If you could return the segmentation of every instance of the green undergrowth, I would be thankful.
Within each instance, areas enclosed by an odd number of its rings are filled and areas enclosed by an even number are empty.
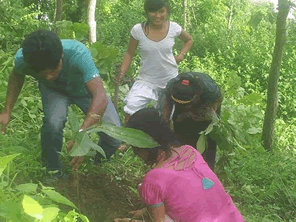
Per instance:
[[[262,148],[258,147],[246,147],[246,150],[236,149],[229,157],[229,164],[223,169],[216,168],[218,175],[226,190],[230,195],[241,212],[247,221],[253,222],[266,221],[264,222],[283,221],[290,222],[295,221],[296,195],[296,161],[294,152],[281,152],[277,151],[273,153],[266,151]],[[93,168],[92,173],[97,174],[101,174],[105,172],[111,177],[111,180],[123,186],[128,186],[131,192],[139,196],[137,192],[138,185],[142,180],[145,174],[149,169],[137,156],[136,158],[130,148],[124,153],[117,151],[110,161],[105,163],[100,168]]]
[[[294,138],[289,134],[285,136],[285,132],[293,129],[293,125],[285,125],[283,121],[278,121],[276,132],[278,139],[273,153],[265,151],[261,146],[257,146],[260,142],[257,136],[251,145],[244,145],[245,150],[236,148],[232,152],[227,154],[229,164],[224,165],[223,169],[218,165],[216,171],[226,190],[231,196],[239,209],[247,220],[252,222],[267,221],[284,221],[288,222],[295,221],[296,195],[296,162],[295,157],[296,153],[293,148]],[[45,174],[45,169],[42,168],[40,156],[41,151],[39,130],[41,126],[41,119],[37,119],[37,125],[32,124],[36,121],[29,117],[28,113],[26,110],[20,118],[14,118],[8,127],[7,135],[0,135],[0,156],[21,153],[10,165],[9,170],[6,175],[11,178],[14,186],[20,184],[39,180]],[[110,161],[105,162],[100,166],[93,164],[93,157],[87,157],[80,170],[81,174],[101,175],[107,173],[113,182],[129,188],[130,192],[139,197],[137,190],[138,186],[145,174],[149,169],[139,158],[134,155],[130,147],[125,153],[117,151]],[[69,172],[72,171],[68,165],[71,159],[64,150],[67,143],[71,137],[71,132],[67,124],[65,131],[65,136],[64,149],[62,153],[63,162]],[[84,116],[78,109],[72,107],[80,119]],[[21,103],[16,108],[16,112],[23,108]],[[34,125],[33,128],[27,129],[25,125]],[[97,141],[97,135],[94,134],[92,140]],[[223,151],[219,149],[218,158]]]
[[[42,124],[42,119],[43,115],[42,110],[42,105],[39,94],[37,82],[31,78],[27,78],[20,96],[14,108],[11,116],[11,120],[7,126],[6,130],[6,134],[0,134],[0,156],[10,155],[17,153],[22,153],[11,164],[11,173],[18,174],[16,178],[18,180],[25,180],[28,182],[33,179],[38,179],[45,173],[45,169],[42,167],[41,160],[40,135],[40,128]],[[0,105],[0,110],[4,109],[4,100]]]
[[[240,210],[245,217],[247,221],[257,222],[262,221],[295,221],[296,215],[296,164],[295,155],[290,152],[276,152],[272,153],[264,150],[258,147],[249,147],[247,151],[237,150],[231,159],[229,159],[229,165],[225,167],[226,178],[222,181],[227,190],[235,201]]]
[[[265,151],[262,147],[257,145],[261,143],[258,137],[253,137],[252,145],[244,145],[244,149],[236,148],[227,154],[229,164],[224,165],[224,168],[218,165],[216,171],[227,191],[231,196],[239,209],[247,220],[252,222],[267,221],[284,221],[288,222],[295,221],[296,195],[296,162],[295,157],[296,153],[294,149],[295,139],[293,136],[294,125],[278,120],[277,127],[275,132],[277,136],[276,146],[273,153]],[[24,109],[24,105],[21,101],[15,108],[18,118],[13,118],[7,129],[7,134],[0,136],[0,156],[10,155],[17,153],[22,153],[9,165],[9,171],[4,174],[11,178],[13,187],[19,184],[38,181],[44,175],[45,171],[41,164],[40,131],[42,120],[42,113],[38,114],[38,109],[25,110],[21,115],[19,111]],[[113,182],[126,187],[134,194],[139,197],[137,190],[138,186],[145,174],[149,169],[139,158],[134,155],[130,147],[125,153],[117,151],[110,161],[105,162],[100,166],[93,164],[93,157],[87,157],[80,170],[81,174],[101,175],[107,173]],[[66,169],[70,172],[72,171],[68,165],[71,159],[64,150],[72,135],[69,124],[67,124],[64,134],[65,136],[64,148],[62,154],[62,158]],[[83,115],[74,105],[73,109],[79,117],[82,121]],[[29,116],[29,111],[36,115],[36,119]],[[98,139],[95,133],[91,139],[95,141]],[[219,150],[218,157],[225,151]],[[10,194],[5,194],[8,199]],[[37,104],[40,102],[36,99]],[[34,127],[29,128],[30,125]]]
[[[104,163],[99,170],[94,173],[97,173],[106,172],[110,175],[112,180],[126,185],[128,186],[132,193],[134,193],[138,195],[137,189],[139,184],[142,180],[145,174],[150,168],[144,164],[140,158],[134,155],[134,154],[131,148],[129,148],[126,152],[122,153],[123,152],[117,151],[115,154],[111,159],[111,161]]]
[[[233,116],[238,116],[237,120],[228,123],[233,125],[232,130],[240,129],[238,135],[247,136],[247,142],[242,144],[245,149],[237,148],[226,150],[219,150],[218,158],[226,154],[229,164],[223,165],[217,164],[216,171],[220,179],[247,221],[255,222],[267,221],[284,221],[288,222],[295,221],[296,197],[296,177],[295,124],[293,118],[289,122],[278,119],[276,123],[274,153],[266,152],[260,145],[260,135],[244,135],[244,127],[239,128],[243,123],[239,121],[247,115],[239,116],[241,109],[230,106]],[[9,164],[9,171],[5,171],[5,176],[10,178],[11,186],[16,186],[20,184],[39,181],[46,172],[41,163],[40,130],[43,115],[41,102],[36,82],[32,79],[28,78],[13,112],[11,121],[7,128],[7,135],[0,134],[0,156],[22,153]],[[138,186],[148,169],[139,158],[134,155],[130,147],[125,153],[117,151],[111,159],[98,167],[93,162],[93,157],[87,157],[80,170],[81,174],[101,175],[107,173],[113,182],[126,187],[134,194],[139,197],[137,190]],[[69,162],[71,158],[65,151],[66,146],[73,136],[68,122],[64,132],[64,147],[61,154],[66,170],[71,173]],[[5,198],[16,202],[20,202],[20,197],[5,192]],[[83,120],[83,113],[75,106],[71,106],[81,123]],[[91,139],[96,142],[98,138],[96,133],[92,133]],[[121,120],[124,114],[119,107]],[[5,105],[1,102],[0,109]],[[224,110],[228,107],[226,102]],[[122,106],[121,100],[118,107]]]

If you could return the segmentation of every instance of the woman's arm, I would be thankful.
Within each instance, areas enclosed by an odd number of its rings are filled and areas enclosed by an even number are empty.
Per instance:
[[[165,220],[165,210],[164,205],[162,202],[161,205],[158,207],[147,207],[148,214],[150,218],[151,219],[140,220],[143,219],[144,219],[144,214],[146,214],[146,208],[136,211],[134,211],[128,212],[134,215],[133,218],[118,218],[114,219],[114,222],[122,222],[126,221],[135,222],[164,222]],[[141,219],[136,219],[136,218],[140,218]]]
[[[124,77],[126,73],[129,68],[133,58],[135,54],[136,49],[138,45],[138,41],[131,36],[130,37],[130,38],[127,52],[124,54],[124,58],[120,69],[121,73],[120,73],[118,81],[120,82]]]
[[[161,205],[157,207],[153,207],[149,206],[147,208],[149,214],[152,219],[153,222],[164,222],[165,220],[165,208],[163,202]]]
[[[183,60],[185,56],[191,47],[193,43],[192,36],[191,38],[190,34],[183,30],[182,30],[181,34],[178,36],[180,40],[181,39],[184,43],[183,46],[179,54],[180,55],[175,56],[176,62],[178,63]]]

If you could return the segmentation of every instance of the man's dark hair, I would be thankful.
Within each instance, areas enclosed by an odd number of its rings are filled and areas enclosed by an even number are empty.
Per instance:
[[[171,9],[169,0],[146,0],[144,4],[144,9],[147,15],[150,12],[154,12],[166,6],[169,16],[171,12]]]
[[[26,37],[22,44],[23,54],[24,60],[29,66],[33,70],[38,73],[46,69],[54,69],[58,67],[59,62],[62,57],[63,49],[61,41],[55,33],[48,30],[37,30]]]

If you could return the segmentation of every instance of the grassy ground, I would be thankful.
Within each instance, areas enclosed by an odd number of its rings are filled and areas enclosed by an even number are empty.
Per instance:
[[[258,141],[258,146],[246,147],[246,151],[240,149],[228,154],[229,164],[223,168],[217,168],[217,174],[247,221],[255,222],[282,221],[291,222],[296,220],[296,169],[295,148],[290,146],[286,149],[277,149],[272,153],[264,151]],[[122,153],[117,151],[112,160],[101,165],[94,165],[92,159],[88,158],[83,165],[78,174],[71,174],[70,178],[62,180],[54,185],[57,191],[67,197],[79,207],[81,212],[87,216],[91,222],[102,221],[112,221],[117,217],[129,217],[128,212],[142,208],[137,190],[138,185],[147,170],[141,161],[133,155],[132,150]],[[39,132],[42,120],[41,104],[35,81],[29,81],[26,85],[23,93],[13,113],[12,120],[8,127],[6,135],[0,135],[0,156],[17,153],[21,153],[9,167],[9,172],[5,171],[5,176],[14,179],[12,183],[16,185],[21,183],[36,182],[42,178],[46,170],[41,166],[40,155],[40,137]],[[65,146],[71,136],[69,126],[65,130]],[[70,159],[63,151],[62,155],[66,169]],[[1,103],[0,111],[5,104]],[[70,209],[62,207],[66,212]],[[221,150],[218,155],[222,155]],[[33,93],[31,88],[35,89]]]
[[[272,154],[260,149],[254,149],[247,152],[235,152],[230,161],[230,165],[223,169],[217,169],[218,175],[221,179],[226,189],[233,199],[247,221],[256,222],[263,221],[267,222],[276,221],[285,221],[290,222],[295,221],[296,195],[296,160],[289,154],[284,154],[278,153]],[[53,185],[58,191],[76,204],[79,208],[82,214],[86,215],[91,221],[112,221],[117,217],[127,217],[129,211],[142,208],[137,191],[137,187],[146,171],[148,170],[138,158],[134,156],[130,149],[125,153],[117,152],[109,163],[107,162],[102,165],[94,165],[90,157],[82,166],[80,173],[75,174],[71,174],[70,178],[64,179]],[[15,183],[22,183],[31,181],[35,182],[44,173],[39,164],[39,158],[36,152],[40,147],[34,145],[31,150],[28,149],[29,144],[23,144],[26,149],[20,146],[10,147],[10,153],[21,152],[22,156],[17,159],[10,169],[12,177],[14,172],[20,172],[16,178]],[[71,208],[61,208],[67,211]],[[3,136],[0,141],[3,142]],[[9,136],[4,136],[8,139]]]

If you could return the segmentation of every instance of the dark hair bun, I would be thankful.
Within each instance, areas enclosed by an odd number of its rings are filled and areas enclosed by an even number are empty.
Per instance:
[[[200,89],[199,84],[198,85],[199,80],[198,76],[195,76],[190,73],[184,73],[186,74],[181,74],[177,80],[173,85],[172,92],[172,94],[176,99],[181,100],[187,101],[193,99],[193,98]]]

